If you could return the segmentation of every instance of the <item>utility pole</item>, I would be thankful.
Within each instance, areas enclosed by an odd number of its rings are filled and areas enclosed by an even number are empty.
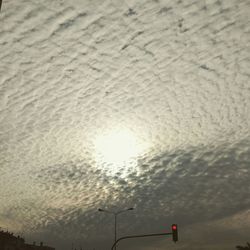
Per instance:
[[[125,210],[116,211],[116,212],[103,209],[98,208],[100,209],[98,209],[99,212],[103,212],[108,213],[114,215],[114,242],[116,242],[117,238],[117,216],[122,213],[133,210],[135,209],[132,207],[131,208],[123,209]],[[116,250],[116,244],[115,246],[115,250]]]

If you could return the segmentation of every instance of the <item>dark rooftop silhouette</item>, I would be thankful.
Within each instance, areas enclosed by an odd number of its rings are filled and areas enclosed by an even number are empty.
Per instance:
[[[40,242],[40,245],[36,245],[35,242],[33,244],[29,244],[25,243],[25,239],[19,236],[20,235],[16,236],[14,234],[7,231],[0,230],[0,249],[3,250],[7,249],[24,250],[55,250],[55,248],[43,245],[43,242]]]

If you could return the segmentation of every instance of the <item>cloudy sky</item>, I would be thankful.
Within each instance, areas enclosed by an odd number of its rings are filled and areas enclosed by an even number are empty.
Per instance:
[[[98,208],[116,211],[131,207],[136,208],[118,216],[118,236],[168,232],[172,223],[178,223],[180,240],[176,245],[167,237],[124,241],[119,244],[119,250],[204,249],[226,250],[250,240],[250,69],[250,0],[244,0],[70,0],[8,0],[3,2],[0,18],[0,227],[24,236],[28,242],[43,241],[59,250],[71,250],[72,242],[77,249],[81,246],[86,250],[109,250],[114,238],[114,217],[109,214],[97,212]]]

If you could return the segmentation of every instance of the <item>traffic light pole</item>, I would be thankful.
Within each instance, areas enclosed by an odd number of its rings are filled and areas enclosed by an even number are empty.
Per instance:
[[[172,235],[172,233],[159,233],[155,234],[151,234],[137,235],[125,236],[120,238],[115,241],[111,249],[111,250],[115,250],[114,249],[119,241],[127,239],[135,238],[148,237],[159,236],[168,235]]]

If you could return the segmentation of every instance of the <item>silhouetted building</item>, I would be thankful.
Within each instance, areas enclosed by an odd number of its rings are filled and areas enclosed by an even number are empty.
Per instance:
[[[36,245],[35,242],[31,245],[32,244],[26,244],[24,239],[19,236],[14,236],[13,233],[6,232],[4,231],[0,231],[0,250],[55,250],[55,248],[44,246],[42,242],[41,241],[40,245]]]

